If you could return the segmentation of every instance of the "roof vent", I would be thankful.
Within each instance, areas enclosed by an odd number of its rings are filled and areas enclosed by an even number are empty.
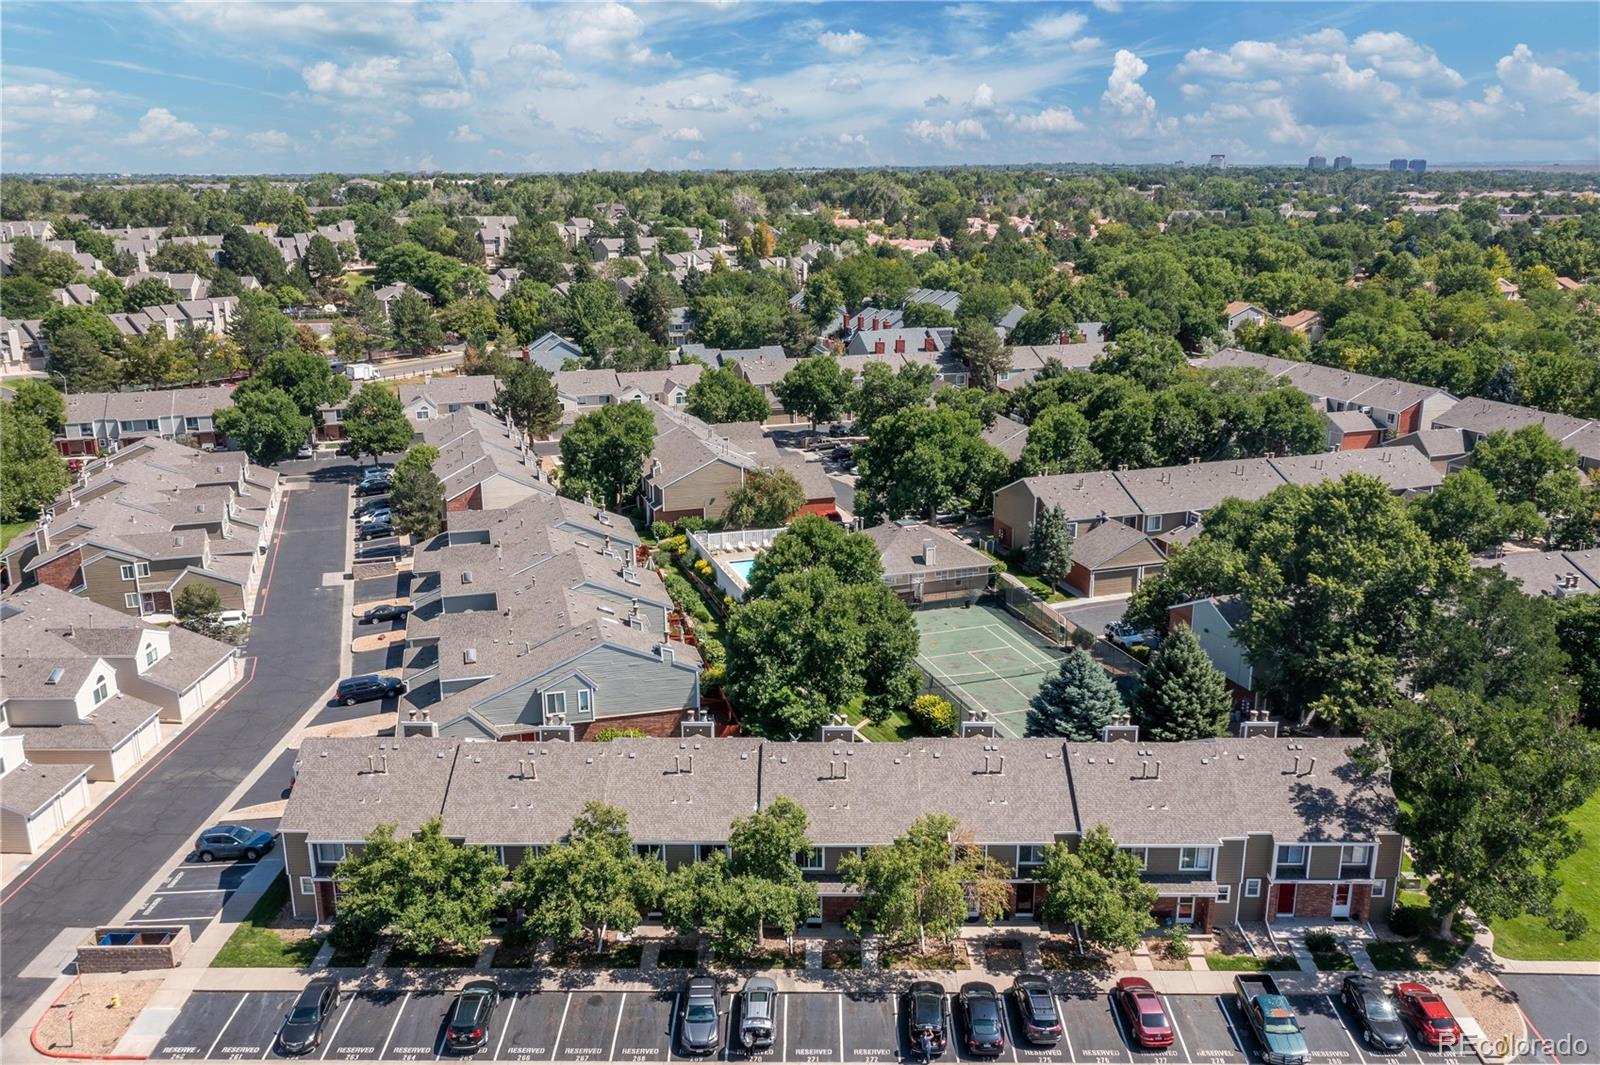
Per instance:
[[[463,658],[464,664],[475,664],[478,659],[477,649],[474,647],[468,647],[463,652]]]
[[[473,583],[473,575],[471,570],[464,570],[459,577],[462,584],[469,584]]]

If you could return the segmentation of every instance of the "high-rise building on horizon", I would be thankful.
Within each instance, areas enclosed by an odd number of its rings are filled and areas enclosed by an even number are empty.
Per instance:
[[[1208,165],[1213,168],[1226,168],[1226,154],[1211,154]]]
[[[1408,164],[1408,169],[1412,172],[1418,174],[1425,173],[1427,164],[1426,159],[1411,159]]]
[[[1314,155],[1309,157],[1308,164],[1308,169],[1315,170],[1322,170],[1327,169],[1327,160],[1325,156],[1319,155]]]
[[[1407,160],[1403,158],[1395,158],[1390,160],[1389,165],[1390,172],[1403,172],[1407,170]]]
[[[1335,158],[1333,165],[1334,171],[1339,171],[1351,169],[1353,165],[1351,157],[1344,155],[1340,155]]]

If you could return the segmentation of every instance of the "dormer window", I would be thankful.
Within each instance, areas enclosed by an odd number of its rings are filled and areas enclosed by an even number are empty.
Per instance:
[[[154,665],[158,660],[160,656],[159,648],[156,644],[152,643],[146,649],[144,657],[144,663],[147,668]]]
[[[110,692],[108,677],[97,677],[93,693],[94,704],[98,706],[109,698]]]

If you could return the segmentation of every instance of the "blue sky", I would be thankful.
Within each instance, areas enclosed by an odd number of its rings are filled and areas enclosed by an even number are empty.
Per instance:
[[[543,170],[1034,162],[1166,162],[1224,152],[1235,162],[1302,161],[1313,152],[1371,162],[1402,154],[1440,161],[1600,161],[1600,20],[1592,3],[1401,3],[1385,4],[1093,2],[1084,4],[680,2],[646,3],[85,3],[8,0],[0,10],[0,164],[7,170],[236,172],[346,170]]]

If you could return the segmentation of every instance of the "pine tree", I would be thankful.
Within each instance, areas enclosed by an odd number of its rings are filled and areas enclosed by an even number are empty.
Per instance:
[[[1032,701],[1027,718],[1027,734],[1031,736],[1057,736],[1078,742],[1098,741],[1102,736],[1102,729],[1124,710],[1123,701],[1114,683],[1104,670],[1086,651],[1074,647],[1063,660],[1058,673],[1044,682]]]
[[[1027,551],[1027,565],[1029,570],[1054,586],[1065,580],[1071,570],[1072,540],[1063,508],[1058,506],[1044,508],[1035,519]]]
[[[1144,737],[1160,741],[1176,741],[1221,735],[1225,730],[1230,708],[1230,698],[1222,673],[1213,666],[1191,630],[1185,625],[1175,629],[1155,656],[1134,701],[1134,715]]]

